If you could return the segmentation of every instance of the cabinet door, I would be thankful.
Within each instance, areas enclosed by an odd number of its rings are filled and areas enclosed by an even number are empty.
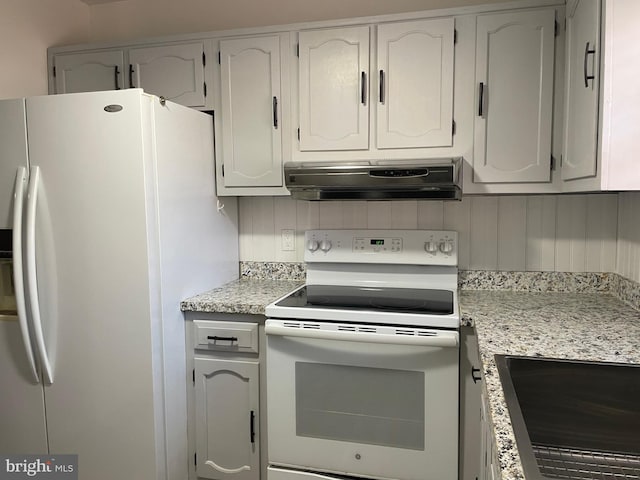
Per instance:
[[[196,442],[197,460],[196,471],[198,477],[219,480],[233,479],[238,480],[258,480],[260,476],[258,419],[259,397],[259,362],[222,360],[207,358],[195,358],[195,370]]]
[[[562,176],[564,180],[592,177],[596,175],[598,123],[599,63],[600,49],[600,2],[596,0],[577,0],[567,5],[567,23],[566,36],[567,40],[566,85],[566,103],[564,133],[564,146],[562,170]]]
[[[281,186],[283,181],[282,163],[281,106],[280,46],[281,38],[277,35],[266,37],[224,40],[220,41],[221,67],[222,141],[224,186],[228,187]]]
[[[129,77],[130,87],[143,88],[146,92],[163,97],[174,102],[191,107],[205,107],[204,56],[204,45],[202,41],[197,43],[129,49]]]
[[[477,86],[474,139],[473,180],[477,183],[508,183],[549,182],[551,175],[551,144],[554,67],[554,41],[555,9],[545,9],[536,11],[477,16],[476,71],[476,88]]]
[[[378,26],[378,51],[377,132],[377,148],[388,148],[452,146],[454,48],[454,18],[441,19],[385,24]]]
[[[54,56],[55,76],[55,93],[59,94],[96,91],[115,90],[121,89],[123,85],[123,50],[118,50],[105,51],[75,54],[63,54]]]
[[[353,27],[299,32],[299,89],[300,151],[353,150],[365,150],[369,148],[368,92],[369,52],[369,27]]]

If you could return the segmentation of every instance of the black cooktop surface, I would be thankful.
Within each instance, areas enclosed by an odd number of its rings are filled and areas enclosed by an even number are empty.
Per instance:
[[[401,288],[319,285],[306,285],[275,304],[284,307],[365,310],[374,310],[405,313],[444,315],[453,314],[453,292],[449,290]]]

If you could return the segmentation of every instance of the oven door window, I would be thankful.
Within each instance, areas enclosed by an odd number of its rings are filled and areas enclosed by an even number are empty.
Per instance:
[[[300,437],[307,437],[417,450],[424,450],[425,411],[425,383],[424,372],[316,363],[295,362],[296,434]]]

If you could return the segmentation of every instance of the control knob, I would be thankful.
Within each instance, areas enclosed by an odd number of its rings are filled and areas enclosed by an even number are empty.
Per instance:
[[[438,245],[436,242],[432,241],[426,241],[424,245],[424,250],[428,253],[435,254],[438,250]]]
[[[319,248],[319,244],[317,240],[309,240],[307,243],[307,248],[310,252],[314,252]]]
[[[440,242],[439,246],[439,250],[443,253],[446,254],[450,254],[453,250],[453,243],[448,241],[443,241],[445,242]]]
[[[326,240],[321,240],[319,244],[319,248],[324,252],[328,252],[332,247],[332,244],[330,240],[328,240],[324,239]]]

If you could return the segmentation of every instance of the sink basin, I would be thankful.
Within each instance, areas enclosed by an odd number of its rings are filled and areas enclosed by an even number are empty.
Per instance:
[[[635,365],[496,355],[496,361],[515,435],[526,479],[640,479],[640,365]]]

